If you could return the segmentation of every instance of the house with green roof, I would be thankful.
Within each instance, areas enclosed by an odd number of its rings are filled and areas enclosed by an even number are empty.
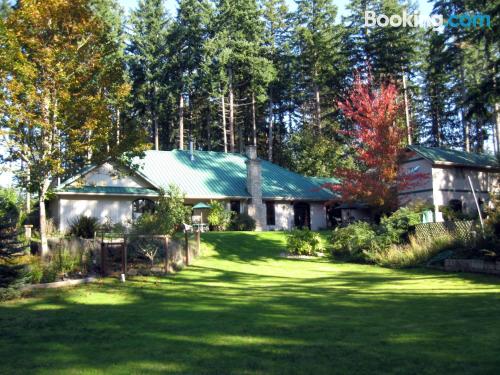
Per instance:
[[[114,223],[128,224],[150,207],[157,197],[160,189],[175,183],[185,193],[185,203],[191,206],[216,200],[224,202],[227,208],[238,213],[247,213],[255,219],[258,230],[280,230],[306,226],[316,230],[327,227],[327,210],[325,204],[334,198],[334,193],[323,187],[325,180],[302,176],[270,162],[257,158],[255,146],[249,146],[245,155],[233,153],[176,150],[170,151],[146,151],[144,157],[133,159],[134,168],[127,172],[111,163],[90,167],[59,185],[55,193],[56,199],[51,203],[50,211],[60,231],[65,232],[74,218],[81,215],[96,217],[102,221],[110,220]]]
[[[477,210],[469,180],[469,176],[480,206],[488,205],[490,193],[499,189],[498,183],[500,175],[500,164],[497,158],[492,155],[471,153],[462,151],[433,147],[426,147],[418,145],[411,145],[406,148],[404,157],[400,164],[401,172],[405,174],[419,173],[428,176],[417,185],[399,191],[398,196],[400,205],[404,205],[410,202],[419,200],[434,206],[434,217],[436,221],[443,221],[443,206],[463,213],[474,214]]]

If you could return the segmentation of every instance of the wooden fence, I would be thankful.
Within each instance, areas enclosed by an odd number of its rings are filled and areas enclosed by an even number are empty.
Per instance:
[[[56,257],[64,251],[68,251],[73,255],[79,255],[81,262],[91,264],[93,269],[86,271],[99,273],[103,275],[115,275],[121,273],[131,275],[167,274],[190,264],[192,260],[201,254],[200,231],[180,233],[172,238],[168,236],[143,236],[113,235],[106,233],[101,233],[94,239],[86,239],[74,237],[68,238],[48,238],[49,257]],[[146,260],[144,256],[138,256],[137,245],[138,240],[145,242],[150,242],[155,253],[152,261]]]

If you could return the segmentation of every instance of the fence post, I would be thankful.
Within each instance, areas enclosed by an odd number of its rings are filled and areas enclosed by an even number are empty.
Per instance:
[[[199,228],[198,229],[196,232],[196,236],[197,250],[197,256],[198,254],[198,257],[201,252],[201,232]]]
[[[106,276],[106,257],[105,244],[103,239],[101,242],[101,272],[102,276]]]
[[[164,237],[165,253],[165,258],[164,262],[165,274],[168,274],[169,270],[169,260],[168,243],[168,236],[165,235]]]
[[[125,276],[127,273],[127,238],[124,234],[123,244],[122,257],[122,272]]]
[[[189,235],[187,230],[185,230],[185,265],[188,266],[189,264],[189,239],[188,237]]]

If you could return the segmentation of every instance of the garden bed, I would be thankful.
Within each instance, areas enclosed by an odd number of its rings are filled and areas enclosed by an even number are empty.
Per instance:
[[[29,291],[37,289],[50,289],[85,284],[95,282],[100,279],[93,276],[83,278],[79,279],[71,279],[53,282],[27,285],[22,288],[23,291]]]

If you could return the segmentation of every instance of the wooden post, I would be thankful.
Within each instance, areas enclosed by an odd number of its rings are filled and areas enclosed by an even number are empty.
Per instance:
[[[102,276],[106,276],[106,255],[105,244],[103,240],[101,242],[101,272]]]
[[[201,252],[201,231],[199,227],[198,230],[196,232],[197,251],[198,256]]]
[[[164,236],[165,254],[164,266],[165,270],[165,274],[168,274],[169,270],[169,261],[168,244],[168,236]]]
[[[123,246],[122,253],[122,272],[125,276],[127,273],[127,238],[128,237],[124,236]]]
[[[185,230],[185,265],[188,266],[189,264],[189,239],[188,237],[189,235],[187,230]]]

